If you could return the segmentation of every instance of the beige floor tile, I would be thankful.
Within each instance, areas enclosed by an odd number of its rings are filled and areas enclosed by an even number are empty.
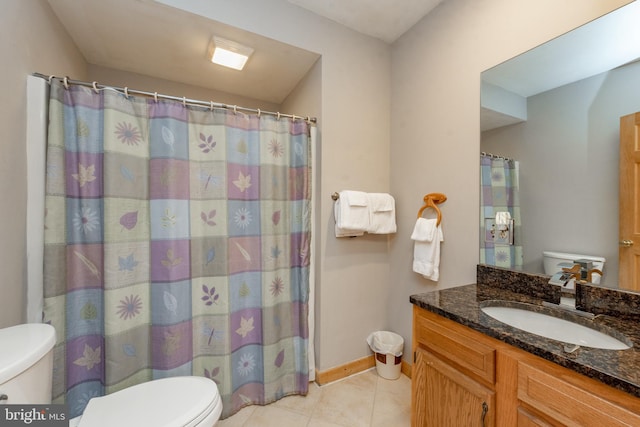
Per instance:
[[[405,393],[410,396],[411,388],[411,381],[408,377],[404,375],[400,375],[399,379],[393,380],[389,380],[379,377],[376,386],[378,391],[384,391],[394,393]]]
[[[321,394],[321,388],[315,383],[309,383],[309,393],[305,396],[292,396],[286,397],[272,404],[273,406],[292,411],[307,416],[311,416],[315,407],[319,402]]]
[[[336,424],[347,427],[366,427],[370,426],[374,400],[375,396],[375,386],[377,382],[377,376],[367,372],[321,387],[321,397],[313,413],[312,419]]]
[[[291,396],[267,406],[253,406],[245,408],[235,415],[218,423],[216,427],[404,427],[410,425],[411,382],[409,378],[403,375],[396,380],[387,380],[378,376],[376,371],[373,369],[321,387],[311,383],[307,397]]]
[[[369,370],[353,375],[344,379],[331,384],[326,385],[325,387],[330,387],[335,384],[347,384],[353,386],[361,387],[369,389],[373,389],[376,387],[379,377],[377,374],[375,369],[369,369]]]
[[[310,417],[297,413],[276,407],[274,405],[258,406],[245,424],[248,427],[296,427],[307,426]]]
[[[371,426],[378,427],[391,426],[398,427],[410,425],[410,420],[411,400],[410,393],[398,393],[383,391],[378,389],[376,393],[373,410],[372,421]]]
[[[219,421],[216,425],[216,427],[244,427],[245,423],[253,413],[257,406],[249,406],[242,409],[235,414],[223,420]]]
[[[336,424],[329,422],[324,421],[315,419],[312,418],[307,426],[308,427],[345,427],[344,425]]]

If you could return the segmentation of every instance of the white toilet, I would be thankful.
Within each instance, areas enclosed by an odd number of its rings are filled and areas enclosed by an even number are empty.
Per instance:
[[[81,416],[70,420],[70,427],[102,427],[125,426],[148,427],[212,427],[217,423],[222,411],[222,402],[215,382],[205,377],[185,376],[155,380],[129,387],[106,396],[94,398],[90,400]],[[0,396],[7,396],[1,403],[12,404],[47,404],[51,402],[52,369],[53,365],[52,349],[55,343],[55,331],[53,327],[45,324],[24,324],[0,330]]]
[[[26,324],[0,329],[0,395],[4,397],[0,404],[47,404],[51,403],[53,360],[52,350],[56,340],[54,328],[49,324]]]
[[[551,276],[563,270],[561,268],[570,268],[575,260],[582,259],[586,259],[593,262],[593,268],[604,271],[605,258],[596,256],[549,251],[543,251],[543,257],[544,273]],[[602,278],[600,274],[594,273],[592,276],[592,283],[599,284]]]

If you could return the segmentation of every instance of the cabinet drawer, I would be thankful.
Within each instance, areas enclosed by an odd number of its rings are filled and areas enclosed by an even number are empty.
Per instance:
[[[436,321],[426,317],[430,314],[423,312],[416,312],[414,317],[415,339],[417,344],[445,358],[466,372],[491,384],[495,384],[495,349],[478,341],[478,337],[473,335],[472,331],[465,331],[463,326],[458,325],[451,321],[443,318]]]
[[[547,422],[532,414],[523,408],[518,406],[517,413],[517,427],[553,427],[552,425],[547,423]]]
[[[640,426],[640,415],[577,386],[563,380],[558,373],[547,372],[521,361],[518,365],[518,386],[517,395],[519,400],[526,403],[537,410],[567,426],[605,426],[609,427],[618,426]]]

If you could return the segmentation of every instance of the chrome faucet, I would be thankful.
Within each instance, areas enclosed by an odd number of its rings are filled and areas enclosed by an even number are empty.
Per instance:
[[[592,318],[596,317],[591,313],[581,311],[576,308],[576,302],[575,298],[576,288],[576,282],[585,283],[591,280],[591,274],[594,272],[601,274],[600,270],[592,269],[592,261],[582,259],[574,261],[572,268],[564,268],[559,272],[553,275],[548,284],[560,286],[561,290],[560,304],[545,302],[542,304],[550,307],[561,308],[567,310],[585,317]]]

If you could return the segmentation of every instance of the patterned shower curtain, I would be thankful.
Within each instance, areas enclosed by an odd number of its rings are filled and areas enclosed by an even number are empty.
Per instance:
[[[182,375],[206,376],[217,383],[223,401],[225,418],[248,404],[267,404],[289,394],[306,394],[308,389],[308,313],[311,177],[309,126],[304,120],[242,114],[124,95],[111,90],[98,91],[78,86],[65,87],[55,78],[51,84],[47,162],[45,237],[45,320],[57,329],[58,341],[54,353],[54,401],[68,403],[71,417],[80,415],[89,399],[153,379]]]
[[[480,263],[514,269],[523,268],[523,255],[521,237],[521,226],[519,192],[519,163],[514,160],[482,154],[480,158],[481,180],[480,205]],[[495,219],[498,212],[508,212],[513,222],[507,233],[498,229]]]

